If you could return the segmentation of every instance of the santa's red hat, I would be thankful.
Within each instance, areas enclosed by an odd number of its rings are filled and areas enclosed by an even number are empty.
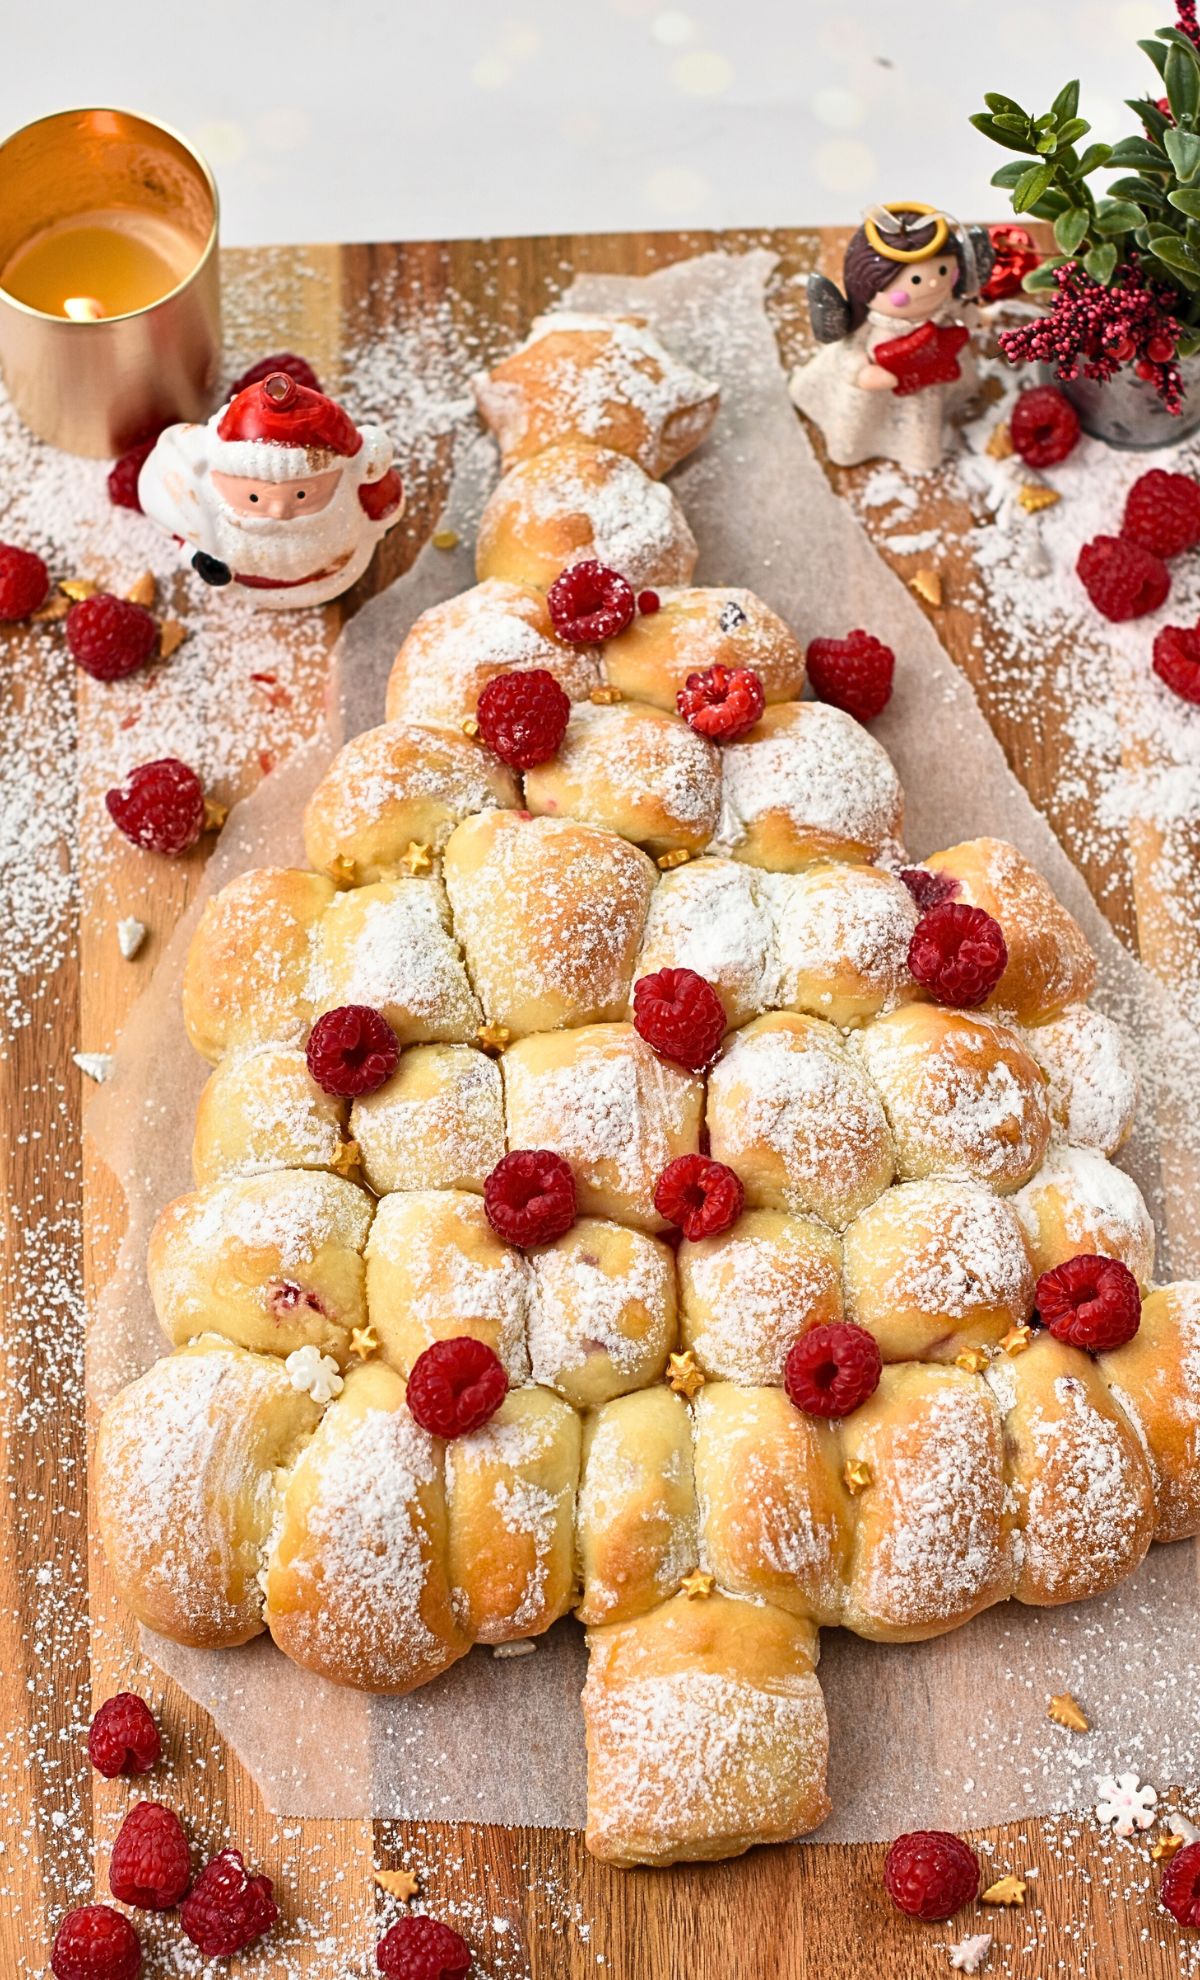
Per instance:
[[[320,465],[330,465],[329,455],[348,459],[359,454],[364,440],[348,413],[331,399],[279,371],[243,390],[229,403],[217,426],[217,442],[210,465],[222,472],[275,482],[301,478]]]

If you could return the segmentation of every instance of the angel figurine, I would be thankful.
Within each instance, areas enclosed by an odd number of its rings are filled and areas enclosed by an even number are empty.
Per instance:
[[[811,274],[807,291],[812,330],[821,347],[813,358],[793,371],[789,386],[792,402],[822,429],[830,460],[843,467],[881,457],[917,471],[933,469],[944,457],[946,413],[969,398],[977,381],[961,305],[977,298],[990,269],[992,252],[986,229],[963,229],[934,207],[911,201],[872,208],[847,246],[843,264],[844,295],[826,276]]]

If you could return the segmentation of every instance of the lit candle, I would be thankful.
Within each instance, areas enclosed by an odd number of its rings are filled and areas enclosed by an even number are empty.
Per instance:
[[[17,300],[42,313],[82,320],[108,319],[144,309],[177,288],[196,262],[196,244],[169,220],[137,209],[113,209],[68,217],[50,224],[21,245],[0,272],[0,287]]]

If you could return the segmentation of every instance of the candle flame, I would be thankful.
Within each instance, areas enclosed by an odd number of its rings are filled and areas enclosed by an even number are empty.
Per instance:
[[[104,307],[95,297],[85,296],[72,296],[65,300],[63,306],[65,315],[70,319],[76,321],[101,321],[105,315]]]

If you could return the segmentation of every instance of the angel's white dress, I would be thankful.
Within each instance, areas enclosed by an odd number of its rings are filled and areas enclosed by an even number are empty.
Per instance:
[[[860,372],[872,359],[877,346],[906,335],[909,327],[896,319],[869,312],[862,325],[840,340],[820,347],[814,357],[794,369],[788,386],[795,405],[822,430],[830,460],[846,467],[869,459],[884,458],[921,473],[937,467],[945,453],[945,426],[948,413],[972,394],[977,380],[969,343],[958,354],[960,377],[953,382],[932,384],[904,396],[888,390],[867,390],[856,383]],[[939,325],[963,322],[963,305],[954,301],[927,320]]]

